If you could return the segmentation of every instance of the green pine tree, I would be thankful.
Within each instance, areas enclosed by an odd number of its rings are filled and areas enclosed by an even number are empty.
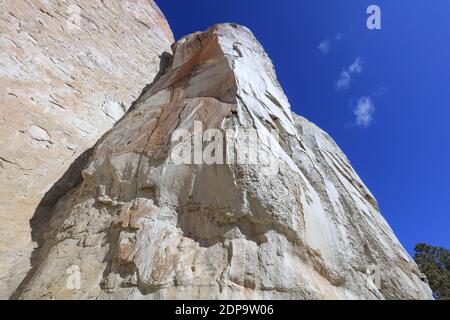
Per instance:
[[[417,243],[415,247],[415,254],[414,259],[422,272],[426,275],[430,286],[436,299],[445,300],[450,300],[450,251],[447,250],[441,247],[437,247],[423,243]]]

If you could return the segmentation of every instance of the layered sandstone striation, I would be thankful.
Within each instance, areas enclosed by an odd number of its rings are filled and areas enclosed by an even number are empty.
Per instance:
[[[33,253],[33,267],[13,297],[25,299],[275,299],[431,299],[431,291],[413,261],[405,251],[380,213],[375,199],[352,168],[347,158],[328,135],[309,121],[292,113],[288,101],[277,80],[273,65],[262,47],[247,28],[232,24],[221,24],[180,39],[173,47],[173,57],[160,78],[146,90],[114,128],[99,140],[82,171],[82,183],[61,196],[54,205],[36,213],[33,226],[40,248]],[[174,161],[173,152],[180,142],[171,138],[181,129],[191,134],[182,143],[190,144],[196,138],[194,129],[200,123],[203,130],[218,129],[224,133],[223,149],[215,148],[215,156],[223,154],[227,160],[243,154],[259,154],[256,163],[233,161],[210,163],[181,164]],[[68,270],[79,269],[80,287],[68,286]],[[239,132],[256,131],[256,140],[246,144]],[[370,270],[379,270],[381,283],[376,283],[368,274]],[[213,140],[204,135],[200,145],[208,147]],[[44,137],[39,129],[32,133]]]
[[[1,0],[0,25],[0,250],[0,298],[6,298],[14,291],[29,269],[30,254],[33,248],[30,221],[39,205],[50,206],[63,194],[79,183],[77,173],[59,184],[52,194],[45,195],[66,172],[71,164],[98,140],[127,110],[145,85],[152,82],[159,70],[164,52],[171,52],[170,46],[173,42],[172,33],[164,17],[154,2],[145,0],[119,1],[108,0],[48,1]]]

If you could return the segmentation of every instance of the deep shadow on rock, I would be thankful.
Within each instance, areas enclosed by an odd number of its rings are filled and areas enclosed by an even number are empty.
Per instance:
[[[88,163],[89,159],[93,152],[94,146],[83,153],[73,162],[65,173],[45,195],[39,204],[30,222],[32,241],[36,243],[37,247],[33,252],[30,260],[31,268],[24,279],[13,294],[10,299],[14,300],[19,298],[22,292],[24,287],[32,277],[46,254],[46,250],[43,244],[46,239],[43,235],[50,221],[53,208],[61,197],[77,186],[83,181],[82,172]]]

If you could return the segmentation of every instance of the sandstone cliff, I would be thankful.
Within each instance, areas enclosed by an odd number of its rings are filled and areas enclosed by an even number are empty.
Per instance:
[[[130,1],[96,0],[62,1],[26,0],[1,0],[0,23],[0,243],[0,298],[6,298],[14,291],[29,269],[30,254],[33,248],[29,223],[38,205],[52,205],[60,195],[78,183],[75,175],[70,178],[42,202],[45,194],[68,169],[70,164],[95,143],[127,110],[145,85],[151,82],[159,70],[163,53],[169,52],[173,37],[165,18],[153,1],[137,0]]]
[[[83,182],[63,195],[53,207],[39,210],[33,219],[33,230],[41,247],[33,253],[33,268],[15,294],[14,298],[76,299],[166,299],[240,298],[337,299],[431,298],[430,290],[415,264],[405,251],[380,213],[375,199],[352,168],[344,154],[327,134],[303,118],[292,113],[287,99],[277,81],[273,65],[261,46],[248,29],[232,24],[223,24],[183,38],[173,46],[173,56],[163,75],[147,89],[123,118],[98,141],[82,174]],[[180,143],[171,136],[180,128],[189,134],[183,146],[191,146],[191,134],[195,145],[195,130],[199,123],[204,130],[219,128],[225,141],[222,150],[215,144],[214,156],[222,155],[231,160],[234,156],[258,154],[257,161],[228,161],[207,164],[205,160],[191,164],[176,163],[172,152]],[[67,271],[74,267],[79,271],[81,283],[77,289],[67,285]],[[371,267],[379,268],[381,281],[377,284],[366,274]],[[203,146],[220,141],[216,130],[214,140],[208,135],[196,142]],[[256,139],[246,144],[240,132],[256,131]]]

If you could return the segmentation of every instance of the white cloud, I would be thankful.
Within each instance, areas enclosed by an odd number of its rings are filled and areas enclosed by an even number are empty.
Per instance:
[[[353,63],[348,67],[344,68],[335,84],[336,89],[340,91],[342,90],[349,89],[352,76],[352,74],[359,74],[363,71],[361,58],[357,57]]]
[[[350,65],[348,69],[350,73],[358,73],[358,74],[362,72],[362,68],[361,59],[360,57],[357,57],[355,61],[354,61],[352,65]]]
[[[339,41],[343,39],[344,35],[343,33],[338,33],[333,37],[332,36],[331,41],[328,39],[322,40],[319,45],[318,48],[324,55],[328,54],[331,48],[331,46],[332,42],[337,41]]]
[[[356,118],[356,124],[361,127],[366,128],[372,123],[374,119],[373,116],[375,109],[374,103],[370,97],[365,97],[365,96],[358,99],[354,108],[354,114]]]
[[[338,33],[335,37],[336,40],[339,41],[344,37],[344,34],[340,33]]]
[[[350,84],[351,77],[350,73],[346,70],[344,69],[341,73],[339,78],[336,82],[335,85],[337,90],[341,90],[348,89]]]
[[[330,48],[330,41],[328,40],[324,40],[322,41],[321,41],[318,47],[319,50],[325,55],[329,52]]]

